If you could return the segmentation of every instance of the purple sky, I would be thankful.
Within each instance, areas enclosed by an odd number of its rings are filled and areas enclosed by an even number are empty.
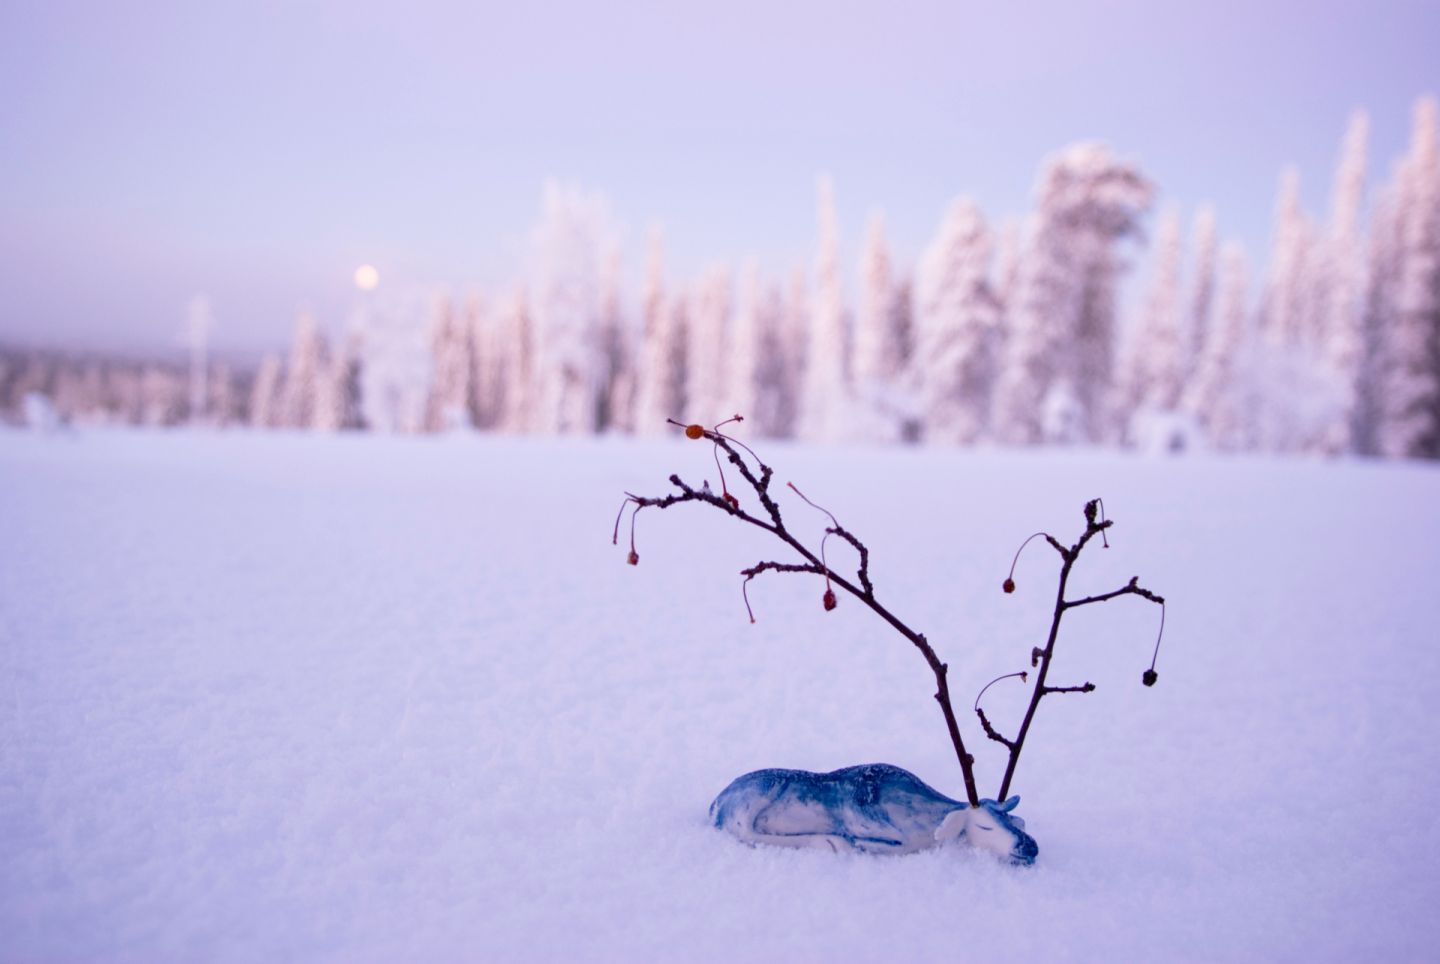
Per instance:
[[[712,261],[755,255],[772,275],[809,261],[814,237],[814,175],[824,169],[834,176],[848,260],[853,261],[868,211],[884,207],[898,255],[911,262],[953,195],[971,193],[994,221],[1023,212],[1042,156],[1074,139],[1100,139],[1138,162],[1160,185],[1162,203],[1216,202],[1222,234],[1263,255],[1277,176],[1286,162],[1300,165],[1307,206],[1322,213],[1347,113],[1362,105],[1372,113],[1372,182],[1404,147],[1413,99],[1440,89],[1440,3],[1199,3],[1168,11],[1156,3],[915,4],[735,3],[686,9],[684,4],[282,3],[10,2],[0,13],[0,342],[175,351],[185,303],[196,291],[210,294],[217,318],[216,345],[245,352],[282,345],[301,304],[337,328],[354,293],[350,274],[362,261],[377,264],[384,286],[428,281],[487,286],[518,276],[544,177],[558,176],[607,193],[625,229],[627,266],[637,274],[645,225],[665,224],[671,275],[686,277]]]

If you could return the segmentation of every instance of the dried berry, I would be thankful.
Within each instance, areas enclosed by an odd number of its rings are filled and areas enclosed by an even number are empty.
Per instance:
[[[633,550],[629,552],[627,560],[631,566],[638,565],[638,559],[639,561],[638,553]]]
[[[685,429],[685,433],[688,438],[694,440],[701,439],[704,435],[704,428],[698,424],[690,424]]]
[[[1008,578],[1003,582],[1002,587],[1003,591],[1008,594],[1014,592],[1016,587],[1013,579]]]
[[[1155,670],[1149,669],[1142,674],[1142,683],[1146,686],[1153,686],[1158,679],[1158,675]]]
[[[822,598],[823,607],[827,612],[835,609],[837,605],[837,599],[832,589],[827,589]]]

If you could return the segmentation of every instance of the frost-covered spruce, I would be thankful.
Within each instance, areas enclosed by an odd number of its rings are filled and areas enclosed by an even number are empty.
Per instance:
[[[713,823],[746,843],[869,853],[903,854],[931,848],[950,840],[962,840],[1019,864],[1032,864],[1039,850],[1035,840],[1023,831],[1024,821],[1010,814],[1020,799],[1014,795],[1003,803],[983,799],[978,809],[944,796],[904,769],[886,764],[869,764],[823,773],[784,769],[757,770],[737,778],[712,802],[710,813]]]

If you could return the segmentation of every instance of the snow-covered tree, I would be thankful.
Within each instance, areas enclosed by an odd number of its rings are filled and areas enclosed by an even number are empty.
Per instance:
[[[1299,171],[1288,166],[1283,173],[1275,209],[1272,246],[1264,302],[1260,319],[1260,331],[1274,349],[1313,348],[1315,342],[1313,282],[1315,276],[1314,227],[1301,207]]]
[[[883,214],[876,212],[870,220],[860,260],[861,290],[855,328],[855,341],[852,362],[852,382],[857,405],[857,435],[874,440],[893,440],[903,434],[905,424],[914,417],[913,387],[906,376],[911,336],[906,285],[897,278],[886,238]]]
[[[1353,450],[1358,411],[1358,393],[1365,348],[1362,303],[1365,285],[1361,227],[1366,181],[1368,116],[1359,110],[1350,118],[1332,188],[1331,211],[1320,259],[1323,269],[1319,277],[1319,363],[1328,367],[1337,397],[1336,416],[1317,442],[1326,452],[1339,453]]]
[[[761,285],[758,266],[754,259],[749,259],[741,269],[735,308],[730,324],[725,375],[724,403],[746,419],[752,432],[758,431],[760,417],[762,388],[760,382],[761,364],[766,352],[761,324]]]
[[[474,347],[472,382],[472,407],[476,426],[486,429],[498,428],[502,418],[505,392],[506,359],[511,347],[505,343],[501,312],[496,305],[477,295],[473,298],[467,315],[471,330],[471,340]]]
[[[599,338],[602,362],[600,411],[597,415],[597,426],[602,431],[633,432],[637,384],[636,379],[636,353],[635,338],[626,320],[621,301],[621,260],[618,248],[612,248],[605,258],[601,273],[599,303]]]
[[[1103,144],[1083,143],[1070,146],[1047,160],[1038,183],[1036,209],[1028,227],[1012,304],[1006,312],[1004,361],[997,385],[993,418],[999,439],[1025,445],[1044,439],[1043,413],[1058,406],[1046,402],[1051,392],[1073,401],[1080,438],[1099,439],[1105,430],[1104,399],[1110,388],[1115,336],[1115,289],[1121,267],[1116,242],[1136,232],[1139,217],[1149,207],[1152,187],[1135,166],[1115,158]]]
[[[500,387],[496,427],[510,433],[521,434],[531,431],[535,411],[531,400],[534,381],[534,347],[533,328],[527,294],[524,287],[514,290],[500,307],[497,329],[499,350],[495,358],[494,379]]]
[[[1184,380],[1180,317],[1181,305],[1181,221],[1179,211],[1172,206],[1162,212],[1156,234],[1152,273],[1139,320],[1124,342],[1116,384],[1119,397],[1116,410],[1122,417],[1129,414],[1129,420],[1122,427],[1122,439],[1135,441],[1134,419],[1152,419],[1176,409]]]
[[[730,346],[731,279],[728,268],[717,265],[708,270],[697,286],[689,325],[688,369],[690,376],[688,383],[687,418],[709,425],[735,414],[733,400],[727,397],[726,390],[729,384],[727,363]]]
[[[884,213],[876,211],[868,224],[860,261],[861,291],[856,319],[852,374],[856,385],[890,384],[900,375],[904,362],[906,333],[898,329],[899,315],[896,309],[896,283],[893,261],[886,238]]]
[[[1386,366],[1386,336],[1394,317],[1400,266],[1400,216],[1396,209],[1395,186],[1393,182],[1378,193],[1371,215],[1366,253],[1366,265],[1361,327],[1362,347],[1355,396],[1355,415],[1353,425],[1353,447],[1356,452],[1365,455],[1381,455],[1380,428],[1384,420],[1384,397]]]
[[[1222,450],[1239,450],[1249,446],[1253,395],[1242,382],[1247,373],[1245,366],[1250,337],[1249,272],[1243,249],[1234,242],[1225,244],[1220,256],[1217,308],[1214,321],[1183,397],[1182,407],[1202,428],[1211,445]]]
[[[638,359],[634,430],[640,435],[657,435],[666,431],[666,418],[681,418],[684,406],[686,349],[683,329],[676,329],[664,281],[663,235],[658,227],[652,227],[649,233],[644,282],[641,294],[641,336]]]
[[[152,427],[175,425],[182,421],[186,406],[187,387],[184,380],[176,374],[157,365],[148,365],[144,370],[141,382],[142,405],[141,424]]]
[[[832,182],[828,176],[822,176],[817,183],[819,242],[815,265],[815,290],[809,319],[805,369],[801,384],[800,433],[803,438],[824,442],[840,440],[851,434],[852,404],[850,385],[850,330],[844,300],[839,247],[839,228]]]
[[[595,432],[605,374],[599,324],[602,262],[614,239],[608,207],[601,196],[583,193],[578,187],[551,181],[544,188],[540,221],[534,231],[533,305],[535,344],[534,400],[536,405],[534,428],[540,432],[566,434]]]
[[[244,414],[238,389],[236,375],[227,364],[217,363],[207,378],[207,388],[208,398],[205,406],[211,423],[222,428],[242,422]]]
[[[994,278],[992,288],[1003,309],[1008,310],[1014,300],[1020,265],[1022,236],[1020,221],[1014,218],[1008,218],[1003,223],[998,233],[998,239]]]
[[[1186,307],[1182,316],[1182,355],[1187,380],[1193,374],[1200,361],[1211,326],[1215,288],[1217,237],[1217,222],[1215,210],[1211,204],[1203,204],[1197,209],[1192,229],[1193,265]]]
[[[209,396],[207,384],[208,368],[208,340],[214,321],[208,298],[197,294],[191,301],[187,309],[186,334],[190,350],[190,375],[188,416],[191,423],[196,424],[206,421]]]
[[[285,427],[307,429],[314,427],[317,400],[328,359],[326,342],[313,316],[308,312],[302,312],[298,317],[281,393],[279,424]]]
[[[756,397],[753,414],[746,414],[747,419],[754,418],[754,430],[757,435],[775,438],[793,436],[796,383],[796,367],[793,357],[793,346],[787,336],[786,318],[787,312],[786,300],[777,283],[768,283],[761,287],[757,273],[753,280],[756,286],[755,315],[754,324],[759,338],[754,373]],[[743,329],[748,324],[740,320],[736,325]]]
[[[775,437],[797,437],[801,429],[803,388],[809,365],[811,304],[806,269],[797,265],[792,271],[788,287],[778,305],[776,358],[782,360],[775,381],[777,399],[775,429]]]
[[[987,282],[992,252],[992,238],[980,209],[970,198],[958,198],[950,205],[936,235],[924,253],[916,275],[916,369],[926,439],[955,444],[970,444],[980,439],[987,428],[996,363],[997,331],[1000,307]]]
[[[473,344],[471,339],[472,327],[450,297],[441,297],[437,304],[432,334],[433,376],[426,416],[426,430],[437,431],[473,427],[470,405],[472,392]]]
[[[319,431],[332,432],[363,427],[360,387],[360,361],[362,345],[360,332],[352,331],[342,341],[321,370],[317,383],[315,409],[311,427]]]
[[[271,428],[280,424],[279,395],[281,372],[281,363],[278,357],[272,354],[267,354],[262,361],[253,385],[249,406],[250,424],[257,428]]]
[[[400,291],[392,290],[378,298],[360,317],[363,346],[360,382],[363,418],[368,428],[384,432],[415,433],[423,430],[432,377],[433,359],[429,335],[437,310],[437,296],[422,290]]]
[[[1397,222],[1396,278],[1392,312],[1381,333],[1381,414],[1377,437],[1382,453],[1392,456],[1440,457],[1440,122],[1435,98],[1420,99],[1415,108],[1410,146],[1397,175],[1395,211]]]

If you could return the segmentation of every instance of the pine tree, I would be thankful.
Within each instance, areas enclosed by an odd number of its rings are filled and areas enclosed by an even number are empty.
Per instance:
[[[226,363],[216,363],[206,380],[208,396],[206,408],[211,423],[217,427],[224,428],[241,422],[243,415],[236,383],[236,375]],[[95,373],[98,377],[99,371],[97,366]]]
[[[1291,350],[1310,346],[1313,330],[1308,301],[1311,291],[1314,228],[1301,207],[1299,172],[1293,167],[1288,167],[1282,174],[1275,212],[1272,247],[1266,291],[1260,326],[1261,333],[1272,346],[1281,350]]]
[[[496,380],[503,388],[499,391],[500,407],[496,425],[502,430],[516,435],[531,432],[535,410],[532,402],[534,378],[534,337],[527,293],[523,287],[517,287],[501,307],[499,326],[500,343],[503,347],[496,364]]]
[[[640,435],[657,435],[666,431],[666,418],[681,418],[683,407],[685,349],[679,333],[672,328],[673,319],[664,282],[663,235],[658,227],[652,227],[649,233],[644,282],[641,297],[641,333],[638,362],[634,429]]]
[[[360,318],[363,355],[360,370],[362,416],[367,426],[376,431],[411,434],[423,431],[433,372],[433,355],[430,336],[441,302],[435,295],[423,291],[401,292],[393,291]]]
[[[916,294],[917,371],[926,438],[956,444],[973,444],[986,432],[995,367],[996,340],[1000,306],[986,282],[993,248],[989,230],[977,205],[967,197],[952,202],[935,237],[924,254],[917,273]]]
[[[1397,177],[1396,200],[1398,260],[1393,312],[1382,335],[1381,418],[1378,434],[1381,451],[1392,457],[1440,457],[1440,281],[1436,281],[1440,270],[1440,124],[1437,120],[1437,101],[1426,97],[1415,106],[1411,144]]]
[[[207,409],[209,401],[209,390],[207,386],[208,364],[207,354],[209,334],[214,322],[208,298],[199,294],[192,299],[187,312],[186,334],[190,349],[190,384],[188,414],[189,420],[193,425],[207,421]]]
[[[1272,246],[1263,301],[1259,316],[1259,337],[1251,348],[1250,362],[1254,367],[1254,421],[1257,448],[1269,452],[1319,451],[1323,447],[1327,428],[1339,418],[1338,398],[1323,361],[1321,327],[1324,266],[1317,231],[1300,205],[1298,172],[1292,167],[1283,172],[1276,206]]]
[[[717,265],[708,270],[698,286],[690,319],[689,344],[687,352],[689,377],[688,419],[710,425],[734,414],[734,402],[726,396],[728,381],[727,360],[730,349],[729,331],[731,304],[731,281],[728,269]]]
[[[1251,397],[1240,380],[1245,374],[1245,356],[1249,339],[1249,273],[1243,249],[1234,242],[1225,244],[1220,256],[1218,300],[1214,327],[1204,341],[1204,347],[1183,397],[1182,406],[1202,428],[1211,445],[1222,450],[1238,450],[1248,447]]]
[[[857,385],[889,384],[899,375],[902,365],[903,344],[901,334],[897,329],[896,292],[893,264],[885,234],[884,213],[876,211],[868,225],[860,262],[861,292],[856,320],[853,362],[853,377]]]
[[[1215,288],[1217,229],[1216,212],[1211,204],[1202,204],[1197,210],[1192,228],[1193,268],[1187,306],[1182,319],[1182,354],[1186,379],[1192,376],[1200,361],[1211,326]]]
[[[1385,417],[1386,359],[1387,337],[1396,312],[1395,300],[1399,282],[1401,241],[1400,230],[1401,219],[1396,208],[1396,185],[1393,181],[1378,193],[1373,209],[1366,252],[1366,272],[1361,329],[1362,343],[1355,399],[1354,450],[1361,455],[1382,455],[1380,433]]]
[[[272,428],[280,424],[279,400],[279,390],[281,374],[281,364],[279,358],[272,354],[268,354],[263,358],[253,385],[249,406],[250,424],[257,428]]]
[[[890,441],[903,436],[907,422],[915,417],[910,381],[906,377],[910,338],[907,287],[895,276],[893,262],[886,239],[883,214],[877,212],[871,217],[860,261],[861,294],[855,329],[855,343],[852,361],[852,380],[856,401],[857,435],[876,441]]]
[[[612,247],[605,259],[601,274],[599,302],[599,329],[601,360],[601,396],[597,424],[600,431],[633,432],[636,387],[635,350],[634,337],[627,324],[621,303],[621,260],[618,247]]]
[[[852,415],[850,376],[850,332],[844,301],[839,249],[839,229],[832,183],[828,177],[820,177],[817,187],[819,242],[815,267],[816,285],[809,326],[800,411],[802,437],[821,442],[837,441],[847,436]]]
[[[788,289],[779,302],[777,359],[783,360],[776,379],[777,398],[775,432],[776,437],[793,438],[799,436],[802,414],[802,394],[809,368],[811,307],[807,276],[803,266],[796,266],[792,271]]]
[[[287,368],[281,393],[279,424],[288,428],[310,429],[314,427],[318,393],[328,354],[324,337],[320,331],[313,316],[308,312],[302,312],[298,317]]]
[[[1319,440],[1319,445],[1331,454],[1352,451],[1355,447],[1355,431],[1358,418],[1358,392],[1365,349],[1363,325],[1364,265],[1360,224],[1365,196],[1367,156],[1368,116],[1359,110],[1350,119],[1332,189],[1331,212],[1322,255],[1321,306],[1319,313],[1320,362],[1327,366],[1336,397],[1335,416]]]
[[[761,363],[767,352],[761,318],[761,286],[758,265],[754,259],[748,259],[741,270],[735,309],[731,322],[727,365],[725,371],[726,387],[723,394],[724,403],[746,419],[752,432],[759,434],[762,417]]]
[[[468,318],[471,328],[471,340],[474,347],[472,383],[472,409],[477,427],[488,430],[500,430],[504,413],[506,366],[508,356],[513,346],[505,344],[504,315],[504,298],[491,299],[477,294],[472,300]]]
[[[365,427],[361,391],[361,358],[363,346],[361,334],[353,330],[342,341],[340,347],[332,356],[326,371],[327,375],[321,408],[317,416],[317,427],[328,431],[361,429]]]
[[[470,417],[471,377],[474,358],[470,327],[449,296],[442,296],[438,302],[431,338],[434,374],[426,414],[426,429],[431,432],[474,427]]]
[[[1045,162],[1037,191],[1037,209],[1031,217],[1015,287],[1014,303],[1006,313],[1004,361],[995,394],[994,422],[998,438],[1016,444],[1031,444],[1044,439],[1044,414],[1059,407],[1055,399],[1072,400],[1078,437],[1097,441],[1106,431],[1105,397],[1110,390],[1114,347],[1114,293],[1121,265],[1115,247],[1120,240],[1136,232],[1140,215],[1148,209],[1153,188],[1134,166],[1116,159],[1104,145],[1083,142],[1065,149]]]
[[[1122,361],[1117,377],[1118,413],[1142,420],[1173,411],[1177,406],[1183,385],[1182,351],[1180,321],[1181,222],[1178,210],[1172,206],[1162,213],[1157,230],[1152,275],[1140,318],[1127,339],[1121,355]],[[1136,439],[1134,422],[1122,425],[1122,437],[1133,443]]]
[[[536,412],[533,424],[539,432],[565,434],[595,432],[603,379],[599,326],[601,262],[611,242],[608,209],[602,198],[552,181],[545,185],[540,222],[534,230],[535,273],[533,291],[535,369],[534,378]]]
[[[756,398],[754,412],[756,435],[773,438],[787,437],[793,434],[796,365],[792,355],[792,346],[787,336],[787,302],[777,283],[768,283],[761,289],[757,273],[756,279],[755,324],[759,338],[754,373]]]

